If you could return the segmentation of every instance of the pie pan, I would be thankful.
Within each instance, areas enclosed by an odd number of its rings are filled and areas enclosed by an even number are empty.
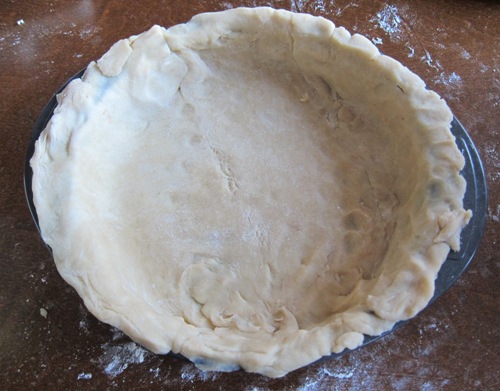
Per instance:
[[[434,291],[434,294],[431,300],[434,300],[447,289],[449,288],[458,277],[465,269],[474,255],[478,247],[484,225],[486,214],[486,189],[484,173],[482,167],[477,151],[467,133],[456,119],[453,119],[451,129],[452,134],[455,136],[455,142],[459,150],[455,153],[455,156],[460,154],[457,152],[460,151],[462,155],[465,162],[464,167],[462,171],[462,175],[467,183],[466,188],[461,187],[465,193],[463,203],[463,207],[473,212],[472,217],[468,224],[463,230],[461,240],[462,245],[460,250],[456,253],[452,252],[450,254],[440,269],[435,282],[435,289],[431,291],[427,289],[428,285],[424,285],[427,293],[428,291],[427,301]],[[364,330],[363,325],[363,319],[367,319],[367,317],[374,320],[372,321],[376,322],[373,326],[377,330],[381,330],[385,327],[385,330],[388,330],[387,324],[393,325],[395,321],[399,320],[404,318],[404,316],[400,318],[391,316],[392,309],[389,309],[389,312],[386,311],[391,304],[387,302],[383,305],[382,312],[378,313],[376,309],[376,312],[370,311],[367,309],[362,311],[358,317],[361,321],[361,326],[358,327],[356,333],[351,333],[347,332],[347,339],[344,338],[343,341],[344,341],[342,346],[347,347],[355,347],[361,344],[359,341],[362,341],[361,346],[377,338],[372,336],[365,335],[364,340],[362,334],[367,334],[361,331],[361,335],[359,330]],[[35,144],[41,133],[47,124],[48,125],[51,121],[52,115],[57,105],[55,98],[49,104],[40,117],[40,118],[35,127],[34,133],[32,139],[30,143],[26,161],[25,176],[25,182],[26,192],[30,209],[33,215],[34,219],[38,227],[39,223],[37,217],[37,212],[34,206],[34,199],[32,186],[33,180],[33,174],[30,167],[30,159],[33,164],[32,156],[37,153],[33,151],[36,149]],[[237,365],[232,364],[234,359],[226,359],[226,361],[223,360],[221,365],[216,364],[209,358],[207,360],[203,357],[206,352],[209,355],[206,357],[211,357],[210,354],[213,354],[204,350],[205,353],[198,353],[199,354],[193,353],[193,347],[202,340],[197,339],[196,334],[188,334],[193,336],[194,339],[187,341],[191,344],[188,353],[191,352],[189,359],[202,368],[214,369],[225,370],[232,370],[236,369]],[[254,370],[261,373],[267,374],[271,376],[280,376],[290,370],[295,366],[295,369],[297,364],[291,363],[283,364],[285,368],[284,370],[282,366],[278,365],[277,368],[270,369],[266,366],[271,364],[261,364],[265,367],[260,366],[254,359],[253,356],[247,354],[248,360],[247,358],[245,362],[247,366],[243,369],[250,370]],[[200,267],[198,263],[194,265],[193,273],[195,272],[199,274],[192,274],[190,270],[187,275],[189,287],[194,281],[198,281],[200,270],[205,270],[207,267],[210,275],[214,274],[215,281],[219,281],[220,276],[217,276],[218,271],[228,271],[225,269],[220,269],[218,263],[210,259],[208,260],[210,261],[203,263]],[[400,93],[405,94],[405,90],[409,85],[411,88],[411,81],[406,80],[405,77],[409,77],[412,81],[410,74],[404,73],[407,72],[403,69],[396,67],[401,74],[406,76],[402,76],[402,82],[401,87],[398,83],[397,88],[402,92],[398,92],[395,85],[392,85],[393,91],[392,93],[396,95]],[[219,149],[214,148],[210,145],[213,153],[218,156],[219,160],[220,168],[225,176],[229,178],[229,174],[233,175],[232,174],[227,166],[226,158],[223,154],[221,160],[221,153]],[[443,215],[444,220],[440,220],[437,223],[442,230],[446,231],[444,236],[454,232],[455,231],[449,231],[455,228],[448,226],[450,215],[446,210],[444,217]],[[442,252],[446,249],[440,244],[442,240],[446,241],[448,239],[439,239],[439,235],[433,240],[436,244],[432,245],[434,249],[433,251],[439,251],[440,254],[442,254],[441,262],[444,260],[445,252]],[[313,35],[315,34],[322,29],[328,30],[331,29],[331,26],[322,21],[318,23],[318,27],[314,23],[310,24],[315,28],[311,29]],[[264,9],[261,16],[278,15],[278,19],[283,17],[283,20],[279,19],[281,24],[284,20],[288,20],[290,16],[283,12],[274,14],[270,11]],[[411,268],[404,272],[403,275],[398,274],[399,278],[397,285],[401,284],[401,279],[412,278],[412,270],[419,272],[419,266],[411,266],[413,267],[417,267],[417,269],[413,269]],[[325,348],[321,348],[321,342],[324,338],[329,339],[328,334],[317,334],[320,336],[314,342],[314,344],[320,352],[325,352]],[[286,312],[281,312],[277,313],[276,317],[284,316],[280,319],[285,319],[283,322],[284,326],[284,330],[288,329],[288,319],[291,313],[282,310]],[[222,323],[227,321],[234,325],[232,320],[233,314],[228,315],[227,313],[225,316],[223,312],[218,314],[223,318],[219,321]],[[358,46],[368,45],[358,37],[355,38],[357,39],[353,39],[353,44],[355,48],[353,52],[357,50]],[[439,187],[436,188],[430,185],[429,190],[431,193],[431,201],[433,196],[434,197],[441,192]],[[342,327],[342,333],[345,333],[344,326],[342,322],[349,322],[349,316],[352,316],[348,314],[346,320],[341,320],[344,318],[339,318],[340,323],[336,322],[337,326]],[[440,145],[439,137],[432,134],[432,132],[427,134],[427,137],[430,137],[436,145]],[[300,344],[306,344],[303,346],[307,346],[306,340],[301,340],[300,335],[304,335],[301,330],[297,330],[297,335],[293,338],[299,338]],[[197,290],[198,289],[195,285],[193,296],[194,300],[199,303],[203,303],[196,296],[201,297]],[[375,192],[368,173],[366,173],[368,180],[364,186],[366,187],[371,186],[371,192]],[[374,83],[376,90],[381,91],[387,91],[386,86]],[[136,333],[134,335],[134,327],[131,326],[130,330],[135,337],[134,339],[138,340],[141,342],[143,341],[141,336]],[[346,33],[339,30],[338,35],[342,40],[350,38]],[[251,329],[243,329],[248,326],[244,324],[242,330],[246,336],[241,338],[248,338],[248,332],[252,333]],[[150,36],[156,34],[156,38],[161,36],[160,30],[157,29],[153,31],[153,28]],[[169,351],[162,348],[156,348],[154,344],[148,346],[153,346],[152,350],[159,352],[162,351]],[[419,99],[425,96],[429,95],[423,90],[419,90]],[[447,136],[446,142],[448,146],[453,145],[453,141],[450,141],[452,136]],[[68,278],[72,279],[76,275],[72,274],[71,269],[67,269],[66,265],[66,272],[71,274]],[[229,356],[234,357],[238,357],[238,352],[228,352]],[[318,357],[326,353],[318,354],[317,350],[313,355],[311,352],[311,357]],[[393,294],[390,292],[398,292],[392,290],[388,293],[384,293],[384,297],[388,297]],[[441,175],[443,173],[439,166],[437,166],[437,175]],[[212,16],[208,17],[204,17],[209,21],[209,26],[213,21]],[[300,100],[301,102],[306,101],[310,98],[306,94],[303,96],[304,100]],[[381,59],[381,63],[387,63],[391,64],[388,59]],[[326,90],[323,83],[320,85],[324,91],[328,93],[328,84]],[[370,55],[374,53],[374,48],[368,47]],[[335,351],[340,352],[343,348],[338,347],[336,348],[331,348]],[[296,322],[294,326],[292,321],[291,327],[295,330],[298,327]],[[374,301],[371,299],[377,300],[377,296],[371,296],[367,299]],[[379,316],[386,316],[378,314],[383,313],[389,314],[387,318],[381,317]],[[419,265],[420,259],[418,255],[415,261],[418,263],[414,265]],[[238,322],[238,318],[236,317],[235,323],[240,330],[240,327]],[[346,84],[342,81],[341,84],[344,88],[343,90],[345,93],[346,89],[345,88]],[[104,65],[109,64],[109,57],[104,61]],[[394,250],[394,246],[391,245],[394,251],[397,251],[393,254],[400,254],[399,250]],[[313,20],[304,18],[304,19],[300,21],[308,22]],[[449,186],[454,186],[460,182],[457,178],[458,182],[454,182]],[[373,331],[375,329],[371,329],[371,333],[381,333],[381,331]],[[223,43],[228,40],[227,36],[223,36]],[[120,46],[126,48],[126,43],[121,42]],[[450,246],[454,248],[461,247],[456,244],[455,245],[451,244]],[[172,348],[173,351],[180,351],[182,352],[180,348]],[[245,13],[251,13],[254,11],[242,11],[242,15]],[[116,75],[115,68],[111,68],[112,70],[112,74]],[[292,16],[291,19],[297,18],[297,22],[301,17]],[[286,342],[286,334],[282,334],[286,331],[284,331],[279,335],[284,336]],[[90,79],[96,80],[94,74],[92,74]],[[273,362],[271,358],[266,358],[267,362]],[[174,47],[180,41],[174,40]],[[380,326],[381,322],[386,322],[384,327]],[[313,324],[311,330],[316,330],[316,326]],[[235,34],[240,34],[241,32],[238,28]],[[446,118],[451,118],[451,114],[446,114]],[[201,25],[199,23],[195,25],[195,29]],[[40,195],[40,186],[36,194]],[[356,224],[358,223],[350,221],[350,224],[358,225]],[[428,284],[431,282],[426,280],[423,284]],[[462,190],[457,190],[458,194],[462,193],[463,194]],[[230,187],[235,184],[228,181],[230,186]],[[190,324],[190,319],[188,316],[188,320],[184,320]],[[215,347],[214,349],[217,351],[222,348]],[[411,198],[413,193],[400,193],[403,194],[410,194]],[[415,207],[420,208],[419,203],[417,203]],[[221,335],[225,335],[226,331],[222,331]],[[360,198],[362,204],[364,205],[363,198]],[[301,25],[300,31],[305,31]],[[420,241],[420,236],[417,236],[417,241]],[[403,309],[396,309],[396,311],[403,311]],[[185,340],[189,337],[183,337],[181,339]],[[181,26],[178,30],[184,31]],[[232,336],[228,338],[228,341],[231,341]],[[299,25],[294,23],[296,22],[291,22],[295,26]],[[440,114],[438,114],[438,118],[445,118],[440,116]],[[216,329],[220,328],[217,323],[213,323],[218,326]],[[377,202],[377,209],[379,209],[378,200]],[[282,326],[277,326],[280,331]],[[111,60],[111,64],[117,63]],[[430,94],[432,98],[431,100],[436,98]],[[439,154],[439,146],[436,153]],[[397,196],[395,202],[399,202]],[[436,226],[432,226],[432,230],[436,228]],[[277,323],[282,322],[278,318]],[[303,359],[299,359],[298,361],[303,362]],[[292,39],[292,45],[294,45],[293,37]],[[75,76],[77,79],[81,74]],[[388,282],[384,282],[383,281],[382,286]],[[412,313],[414,314],[416,312],[409,312],[406,314]],[[345,334],[340,334],[339,337],[341,337]],[[234,191],[234,187],[229,190]],[[411,221],[409,225],[414,225]],[[86,248],[88,248],[88,244],[85,244]],[[330,253],[328,253],[328,260],[330,256]],[[204,329],[204,333],[209,331]],[[312,331],[315,336],[316,331]],[[288,347],[285,349],[294,349],[289,347]],[[400,322],[395,325],[399,325],[402,323]],[[459,161],[462,159],[458,159],[454,161]],[[404,195],[403,196],[403,200],[406,199]],[[335,277],[336,279],[338,275],[336,273]],[[226,315],[230,318],[224,318]],[[238,15],[238,13],[234,13],[234,15]],[[231,20],[231,24],[235,21]],[[439,126],[443,126],[441,122]],[[393,148],[396,144],[392,144]],[[389,198],[388,202],[392,202]],[[306,330],[308,326],[304,326]],[[190,329],[190,333],[194,330]],[[277,348],[281,353],[281,349]],[[294,354],[298,354],[297,350]],[[235,362],[239,362],[237,358]],[[329,270],[327,264],[327,269],[324,270]],[[340,279],[345,278],[343,277],[339,277]],[[407,314],[406,318],[410,317]],[[188,32],[192,30],[187,29]],[[454,194],[452,192],[447,194]],[[405,216],[403,211],[403,218]],[[436,246],[440,247],[438,250]],[[352,250],[345,250],[349,252]],[[383,118],[384,114],[380,117]],[[39,230],[43,231],[40,227]],[[309,60],[303,60],[307,62]],[[381,186],[378,183],[377,186]],[[237,186],[235,190],[238,190]],[[443,190],[448,192],[449,190]],[[55,205],[52,202],[51,205]],[[55,241],[54,244],[58,244]],[[432,276],[436,276],[433,273]],[[413,280],[410,280],[410,284]],[[359,311],[357,309],[353,311]],[[273,312],[273,318],[275,315]],[[174,37],[176,37],[175,34],[174,32]],[[95,66],[94,64],[94,69],[96,69]],[[238,18],[238,23],[240,22]],[[405,119],[403,116],[403,121]],[[191,278],[193,276],[194,280]],[[363,281],[363,286],[365,284]],[[86,302],[87,306],[89,304]],[[250,326],[253,327],[251,323]],[[302,263],[302,260],[299,261]],[[313,294],[316,295],[316,292]],[[214,331],[217,333],[217,330]],[[318,28],[316,31],[316,27]],[[408,84],[404,83],[408,82]],[[342,114],[343,116],[346,114]],[[372,135],[369,137],[373,137]],[[211,284],[213,285],[213,281]],[[301,310],[303,309],[301,306]],[[308,309],[305,311],[309,311]],[[125,315],[125,319],[127,318]],[[122,63],[121,61],[118,62]],[[295,57],[295,51],[294,54]],[[418,140],[417,143],[418,146]],[[374,212],[377,213],[377,211]],[[184,271],[183,274],[184,277]],[[79,282],[76,283],[79,284]],[[389,296],[386,295],[389,294]]]

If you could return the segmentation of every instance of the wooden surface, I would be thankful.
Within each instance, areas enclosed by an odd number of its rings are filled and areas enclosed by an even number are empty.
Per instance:
[[[378,389],[413,390],[470,389],[487,390],[500,389],[500,185],[499,123],[500,77],[499,73],[500,3],[495,1],[436,0],[396,1],[246,1],[241,2],[200,0],[192,2],[148,0],[143,1],[93,0],[12,1],[2,0],[0,7],[0,389],[13,390],[123,389],[292,390],[336,389],[341,390]],[[25,201],[22,182],[25,152],[34,123],[53,93],[72,75],[100,56],[117,40],[144,31],[154,24],[169,26],[186,21],[199,12],[220,10],[241,5],[266,5],[321,15],[353,32],[361,33],[378,43],[380,50],[400,61],[422,77],[429,87],[446,99],[455,114],[468,130],[480,152],[487,172],[489,191],[489,214],[485,235],[477,255],[468,270],[448,292],[402,328],[366,348],[298,370],[281,379],[268,379],[259,375],[243,373],[216,374],[199,372],[188,362],[169,356],[157,356],[142,350],[117,331],[99,322],[88,313],[76,293],[60,277],[34,226]]]

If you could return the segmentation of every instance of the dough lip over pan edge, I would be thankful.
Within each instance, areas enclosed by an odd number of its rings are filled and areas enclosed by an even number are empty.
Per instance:
[[[25,172],[25,178],[26,190],[28,197],[28,202],[30,203],[30,207],[36,222],[36,212],[34,207],[35,206],[31,204],[32,194],[30,194],[31,188],[30,172],[29,161],[31,157],[32,156],[28,156],[27,159],[27,167],[26,165],[27,170]],[[47,122],[52,110],[50,110],[50,109],[46,112],[47,117],[44,125],[37,123],[39,133],[41,132],[42,128],[44,128]],[[480,177],[479,181],[475,180],[473,180],[474,185],[479,186],[485,182],[481,182]],[[33,141],[33,145],[38,136],[38,135],[34,135]],[[479,177],[481,176],[475,170],[474,174]],[[465,249],[469,250],[475,246],[469,246]],[[473,144],[469,144],[472,145],[473,152],[477,152],[473,146]],[[481,213],[479,213],[477,217],[478,218],[481,218]],[[472,252],[470,259],[466,261],[468,262],[472,258],[473,254]],[[198,365],[203,365],[203,362],[198,362]],[[477,163],[473,168],[477,169]],[[44,122],[44,118],[43,120],[41,116],[41,122]],[[467,265],[468,264],[464,264],[464,270]],[[437,283],[439,283],[439,274],[438,277]],[[479,244],[479,239],[478,237],[477,244]],[[473,219],[475,219],[476,215],[475,213]],[[35,126],[35,131],[36,133],[37,129]],[[30,155],[30,151],[28,151],[28,155]],[[467,192],[469,192],[469,188],[468,186]],[[474,190],[478,187],[473,187]],[[467,157],[466,155],[466,160],[468,163]],[[51,107],[54,108],[55,104]],[[231,367],[232,370],[235,367]],[[223,368],[218,368],[221,369],[225,369]],[[31,149],[31,145],[30,143],[30,147]],[[474,211],[476,212],[475,208]],[[478,225],[481,226],[481,224]],[[477,248],[477,246],[474,247]],[[364,339],[367,340],[367,338]],[[483,177],[484,179],[484,174]],[[483,225],[484,227],[484,222]],[[437,289],[436,292],[437,294]]]

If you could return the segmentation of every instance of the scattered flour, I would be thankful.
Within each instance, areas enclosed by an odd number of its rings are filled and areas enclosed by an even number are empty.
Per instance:
[[[83,372],[79,374],[78,373],[77,380],[88,380],[92,378],[92,374],[91,373],[87,373]]]
[[[499,221],[500,223],[500,205],[497,205],[496,208],[496,212],[495,214],[491,208],[488,208],[488,214],[491,220],[498,223]]]
[[[291,11],[298,12],[303,12],[304,5],[304,1],[302,0],[290,0],[290,7]]]
[[[462,92],[462,88],[463,84],[462,79],[456,72],[448,72],[440,71],[439,74],[434,77],[433,80],[436,85],[440,85],[444,86],[445,92],[442,97],[447,100],[459,100]]]
[[[228,2],[221,2],[220,5],[225,9],[230,9],[234,8],[234,5],[232,3]]]
[[[497,145],[490,144],[485,146],[485,159],[489,160],[491,165],[491,169],[486,172],[487,176],[489,180],[493,183],[498,183],[500,180],[500,154],[497,149]],[[497,212],[498,215],[498,209]]]
[[[109,377],[113,378],[122,373],[131,364],[138,364],[142,363],[146,360],[147,356],[152,354],[134,342],[129,342],[121,345],[113,345],[109,343],[102,345],[104,352],[98,360],[99,364],[104,367],[104,371]]]
[[[150,368],[149,371],[150,372],[154,374],[154,378],[159,378],[160,368],[158,367],[154,368]]]
[[[85,334],[89,334],[89,333],[88,326],[89,328],[88,319],[88,312],[85,307],[81,304],[80,303],[79,310],[80,319],[79,323],[79,327]]]
[[[359,5],[351,2],[350,1],[347,5],[342,8],[340,8],[335,12],[336,16],[340,16],[346,9],[353,7],[359,7]]]
[[[480,72],[483,73],[487,72],[490,68],[490,67],[482,63],[480,63]]]
[[[79,32],[79,37],[82,39],[87,39],[91,36],[97,35],[100,31],[102,29],[94,26],[93,27],[89,27],[80,31]]]
[[[332,372],[330,371],[326,368],[322,368],[321,371],[322,372],[331,377],[333,377],[339,379],[348,379],[352,377],[353,377],[354,373],[354,371],[355,370],[351,369],[348,371],[340,371]]]
[[[191,383],[195,381],[204,381],[202,382],[212,381],[218,378],[221,375],[217,372],[211,371],[203,371],[197,368],[192,364],[186,364],[182,367],[180,376],[182,380],[186,381]]]
[[[426,50],[425,49],[425,53],[420,59],[421,61],[425,63],[431,68],[438,70],[442,68],[439,63],[440,62],[436,62],[436,66],[434,63],[431,54]]]
[[[113,341],[116,341],[125,337],[125,335],[122,331],[117,328],[112,327],[111,329],[113,333],[112,338]]]
[[[323,0],[318,0],[314,2],[313,7],[315,12],[326,12],[325,5],[325,1]]]
[[[467,50],[463,49],[461,53],[462,58],[467,59],[467,60],[471,58],[471,57],[470,53]]]
[[[459,75],[454,72],[451,73],[441,72],[437,77],[435,80],[436,84],[443,84],[448,87],[461,87],[462,85],[462,79]]]
[[[355,372],[355,368],[351,367],[345,367],[341,369],[333,370],[329,369],[325,366],[321,366],[313,376],[309,375],[305,377],[303,384],[296,390],[301,391],[313,391],[319,390],[326,389],[327,385],[327,380],[330,378],[334,378],[342,381],[345,380],[350,379],[354,376]]]
[[[449,314],[442,314],[442,317],[429,317],[419,325],[418,321],[413,321],[413,326],[418,326],[418,339],[410,339],[408,345],[394,345],[388,350],[388,345],[379,340],[363,348],[322,364],[313,365],[307,369],[296,389],[300,391],[318,391],[322,390],[345,391],[374,390],[384,389],[397,390],[408,390],[411,384],[415,389],[431,391],[439,390],[450,383],[450,379],[442,372],[431,364],[433,353],[442,345],[456,338],[456,332]],[[405,358],[398,366],[398,372],[393,372],[394,365],[393,361],[398,357]],[[387,342],[398,338],[396,332],[384,336],[383,340]],[[401,326],[411,328],[411,324]]]
[[[308,1],[300,0],[290,0],[290,10],[294,12],[303,12],[313,14],[321,14],[326,12],[326,5],[327,1],[323,0]],[[273,4],[268,4],[271,5]]]
[[[85,320],[81,320],[79,323],[79,325],[80,329],[81,329],[86,333],[88,333],[88,325]]]
[[[373,17],[370,21],[376,24],[389,35],[391,39],[399,40],[401,37],[401,29],[402,19],[396,6],[386,4],[383,9],[376,14],[376,17]]]
[[[207,387],[208,389],[212,382],[224,375],[218,372],[206,371],[206,372],[198,369],[191,363],[183,362],[179,372],[172,372],[170,366],[166,373],[161,374],[161,368],[155,365],[162,365],[162,363],[154,364],[148,371],[153,374],[153,378],[152,382],[157,384],[161,382],[169,389],[177,389],[181,390],[186,389],[194,389]]]

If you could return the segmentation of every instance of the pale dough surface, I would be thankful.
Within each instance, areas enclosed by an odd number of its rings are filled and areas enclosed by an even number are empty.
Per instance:
[[[44,239],[52,248],[59,272],[76,289],[93,315],[125,331],[130,337],[157,353],[179,352],[204,369],[231,370],[238,368],[279,377],[324,355],[361,345],[364,335],[378,335],[423,309],[433,294],[435,278],[451,247],[458,250],[460,230],[471,216],[461,205],[466,183],[459,174],[464,162],[449,130],[452,115],[445,103],[416,76],[397,62],[381,54],[365,37],[353,35],[324,19],[258,7],[196,16],[191,22],[166,29],[156,26],[147,32],[118,42],[60,95],[54,116],[38,141],[32,162],[34,198]]]

